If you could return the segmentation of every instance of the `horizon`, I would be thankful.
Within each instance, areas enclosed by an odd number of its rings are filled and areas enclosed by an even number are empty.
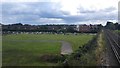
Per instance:
[[[0,24],[5,25],[12,25],[16,24],[29,25],[101,25],[104,26],[101,24],[30,24],[24,23],[26,24],[22,23],[16,23],[6,24],[0,23]],[[108,22],[110,22],[109,20]],[[106,21],[106,23],[107,23],[107,22]],[[116,21],[116,23],[117,23],[117,22]]]

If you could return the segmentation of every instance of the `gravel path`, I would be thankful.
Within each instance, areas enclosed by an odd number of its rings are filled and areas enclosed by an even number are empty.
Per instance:
[[[21,41],[25,42],[23,41],[28,42],[61,42],[62,44],[61,50],[61,54],[65,55],[68,54],[68,55],[72,53],[73,52],[71,44],[69,42],[63,41],[50,40],[5,40],[8,41],[17,41],[17,42]]]
[[[73,51],[70,43],[69,43],[65,41],[60,41],[62,42],[61,53],[61,54],[65,55],[66,54],[71,54]]]

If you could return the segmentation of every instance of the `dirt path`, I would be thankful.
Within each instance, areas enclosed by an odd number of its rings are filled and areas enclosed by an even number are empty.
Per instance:
[[[69,42],[63,41],[50,40],[5,40],[8,41],[17,41],[17,42],[21,41],[25,42],[23,41],[28,42],[61,42],[62,43],[61,50],[61,54],[65,55],[68,54],[68,55],[72,53],[73,52],[71,44]]]
[[[71,54],[73,51],[70,43],[69,43],[65,41],[60,41],[62,42],[61,53],[61,54],[65,55],[66,54]]]

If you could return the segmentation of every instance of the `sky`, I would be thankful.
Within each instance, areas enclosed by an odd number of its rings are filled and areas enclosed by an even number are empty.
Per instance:
[[[2,2],[0,4],[0,22],[3,24],[10,24],[17,23],[30,24],[34,25],[49,24],[100,24],[105,25],[107,21],[117,22],[118,20],[118,4],[119,0],[2,0]]]

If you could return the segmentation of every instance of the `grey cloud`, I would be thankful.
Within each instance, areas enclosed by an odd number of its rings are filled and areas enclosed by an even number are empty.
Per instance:
[[[36,19],[43,18],[52,18],[61,17],[63,13],[64,14],[68,14],[66,12],[64,13],[65,12],[60,12],[59,8],[57,8],[61,6],[56,7],[55,5],[57,5],[55,3],[45,2],[42,2],[38,3],[17,3],[19,4],[15,3],[6,3],[2,4],[3,8],[2,6],[3,11],[2,9],[3,18],[2,16],[4,22],[6,22],[10,21],[10,19],[14,20],[13,19],[13,17],[15,21],[13,21],[10,22],[16,23],[14,22],[16,21],[20,21],[21,22],[30,21],[34,21],[33,23],[39,23],[35,21],[38,20]]]
[[[106,8],[99,11],[106,12],[111,12],[117,10],[116,8],[111,6],[111,7]]]
[[[83,7],[78,8],[78,13],[92,13],[105,12],[111,12],[117,10],[116,8],[111,6],[111,7],[106,8],[97,10],[93,9],[95,10],[91,9],[86,9]]]
[[[82,7],[78,8],[76,9],[78,9],[78,13],[95,13],[96,11],[97,10],[92,10],[86,9]]]
[[[105,21],[110,20],[117,20],[117,16],[118,14],[116,13],[119,13],[115,10],[118,10],[114,7],[109,7],[104,9],[96,10],[92,10],[86,9],[84,7],[78,8],[78,13],[85,15],[83,17],[84,20],[107,20]]]
[[[102,9],[98,11],[94,10],[83,9],[85,8],[83,7],[79,9],[78,8],[80,15],[70,15],[70,13],[65,11],[60,10],[61,6],[59,4],[50,2],[36,2],[34,3],[3,3],[2,6],[2,10],[3,18],[2,16],[3,22],[4,23],[10,23],[8,22],[13,23],[19,22],[32,24],[36,23],[34,24],[52,23],[52,22],[55,23],[67,23],[67,24],[79,22],[89,21],[96,20],[116,20],[117,18],[117,13],[111,11],[117,10],[113,7],[109,7],[104,9]],[[37,21],[40,20],[42,21]],[[60,19],[62,20],[59,20]]]

